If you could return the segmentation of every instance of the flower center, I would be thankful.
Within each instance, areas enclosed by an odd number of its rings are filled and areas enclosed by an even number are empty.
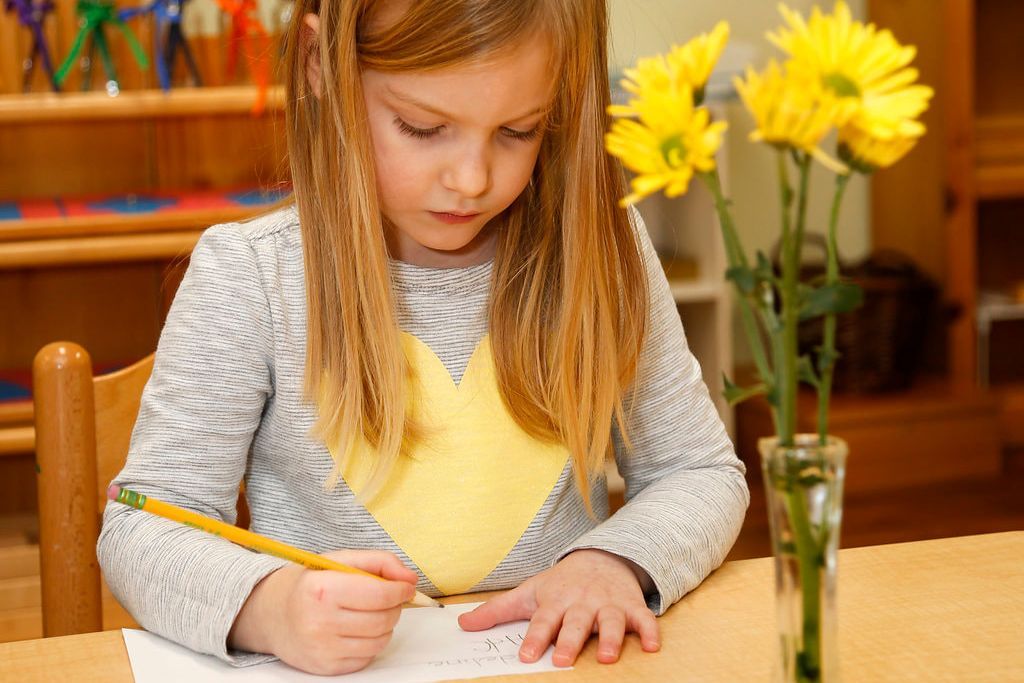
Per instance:
[[[860,97],[862,93],[857,84],[852,80],[843,74],[838,72],[834,72],[823,77],[824,85],[833,91],[840,97]]]
[[[677,167],[681,165],[686,157],[688,152],[681,135],[676,135],[668,138],[663,141],[660,146],[660,150],[663,157],[670,167]]]

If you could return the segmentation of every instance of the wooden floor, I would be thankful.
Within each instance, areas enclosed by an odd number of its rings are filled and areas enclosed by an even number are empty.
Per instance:
[[[983,479],[897,490],[892,492],[848,496],[844,502],[840,547],[856,547],[1024,529],[1024,451],[1007,454],[1003,475],[996,479]],[[731,560],[768,556],[771,552],[763,486],[759,471],[748,472],[751,495],[751,504],[741,533],[727,559]]]

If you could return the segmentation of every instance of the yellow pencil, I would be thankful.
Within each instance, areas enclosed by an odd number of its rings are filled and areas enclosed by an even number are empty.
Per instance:
[[[367,576],[381,580],[385,579],[369,572],[342,564],[324,557],[199,514],[111,484],[106,493],[109,499],[201,530],[224,538],[246,548],[285,559],[311,569],[336,571]],[[444,607],[441,603],[418,591],[409,604],[424,607]]]

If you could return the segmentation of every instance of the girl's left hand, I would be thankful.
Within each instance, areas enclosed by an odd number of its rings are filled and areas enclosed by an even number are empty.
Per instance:
[[[467,631],[480,631],[501,623],[529,619],[530,624],[519,654],[522,662],[535,662],[546,650],[550,643],[556,643],[552,662],[557,666],[572,666],[592,632],[598,633],[598,662],[613,663],[618,661],[626,631],[639,633],[643,651],[654,652],[660,648],[659,629],[655,617],[646,604],[640,581],[642,571],[624,559],[601,550],[585,549],[569,554],[553,567],[529,579],[519,586],[486,602],[475,609],[459,617],[460,626]]]

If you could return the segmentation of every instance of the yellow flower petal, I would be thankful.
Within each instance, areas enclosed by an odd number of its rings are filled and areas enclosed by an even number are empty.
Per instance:
[[[624,205],[638,201],[644,197],[664,189],[667,195],[676,196],[686,191],[695,172],[706,172],[715,169],[714,156],[722,144],[726,123],[712,121],[707,109],[695,106],[693,92],[689,84],[662,77],[669,73],[661,70],[667,62],[645,58],[633,73],[637,92],[628,107],[617,106],[608,108],[610,114],[618,117],[605,137],[606,150],[637,175],[631,182],[632,193],[621,201]]]
[[[784,67],[787,74],[806,83],[822,99],[830,97],[838,101],[832,123],[837,128],[847,131],[846,136],[860,150],[875,149],[874,142],[887,143],[887,152],[879,157],[888,160],[894,157],[892,150],[909,150],[908,141],[923,133],[923,127],[916,119],[926,110],[933,93],[931,88],[917,84],[918,70],[910,66],[916,55],[915,47],[901,45],[890,31],[854,20],[846,1],[838,0],[831,15],[825,15],[816,7],[807,20],[783,4],[778,8],[785,24],[780,30],[768,34],[769,40],[789,55]]]
[[[830,168],[845,168],[839,163],[829,158],[820,147],[821,142],[832,129],[841,105],[836,98],[817,92],[804,80],[783,69],[772,59],[762,74],[748,68],[745,80],[736,78],[735,85],[746,107],[755,120],[756,129],[751,136],[752,140],[786,148],[791,148],[805,152],[822,161]]]

